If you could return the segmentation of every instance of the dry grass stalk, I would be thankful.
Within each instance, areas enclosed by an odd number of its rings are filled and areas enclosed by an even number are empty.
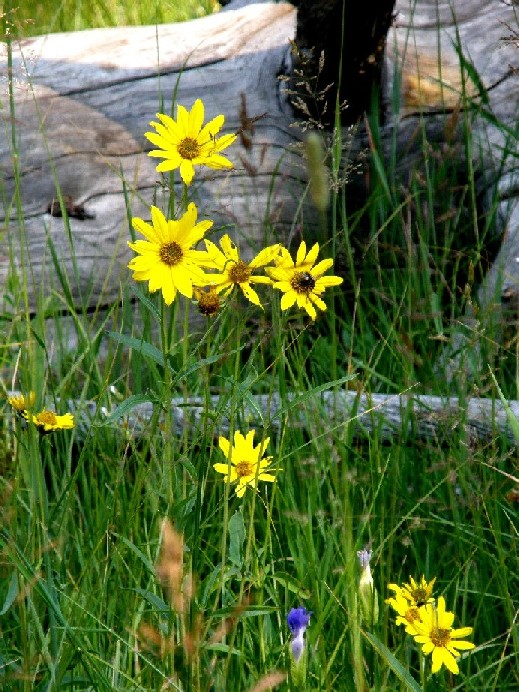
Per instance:
[[[273,689],[282,683],[286,681],[288,674],[277,671],[273,672],[269,673],[258,681],[252,688],[250,688],[249,692],[265,692]]]
[[[162,523],[162,541],[160,557],[156,568],[158,577],[168,592],[168,597],[173,608],[178,614],[185,614],[188,605],[192,595],[192,588],[188,588],[184,597],[182,585],[183,579],[183,537],[173,527],[171,523],[168,519],[164,519]]]

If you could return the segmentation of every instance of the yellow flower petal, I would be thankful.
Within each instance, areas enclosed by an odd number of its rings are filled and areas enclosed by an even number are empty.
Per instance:
[[[301,265],[305,261],[306,255],[306,245],[305,241],[302,241],[297,251],[295,265]]]
[[[249,282],[240,284],[240,289],[241,287],[243,293],[248,300],[253,304],[263,309],[263,307],[261,303],[258,295],[255,290],[251,286]]]

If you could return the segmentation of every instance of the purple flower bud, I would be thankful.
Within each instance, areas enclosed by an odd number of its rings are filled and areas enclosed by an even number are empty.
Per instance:
[[[287,617],[287,623],[292,633],[291,651],[296,665],[300,660],[305,649],[304,633],[309,623],[312,612],[308,611],[303,607],[291,609]]]
[[[287,623],[294,637],[298,636],[300,631],[301,630],[305,631],[309,623],[312,612],[308,612],[304,607],[299,607],[297,608],[292,608],[287,617]]]

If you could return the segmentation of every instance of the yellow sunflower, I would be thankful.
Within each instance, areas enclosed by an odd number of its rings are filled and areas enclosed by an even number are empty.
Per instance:
[[[150,125],[155,128],[156,132],[145,132],[145,137],[159,148],[149,152],[148,156],[166,159],[158,164],[156,170],[160,172],[166,172],[180,168],[180,175],[186,185],[190,184],[194,176],[194,166],[206,166],[213,169],[229,169],[233,167],[233,163],[219,153],[236,141],[236,134],[229,134],[216,138],[217,133],[221,130],[225,119],[223,115],[218,115],[203,127],[204,115],[204,103],[198,98],[189,112],[183,105],[177,105],[177,116],[176,120],[166,114],[156,113],[160,123],[151,121]]]
[[[432,673],[439,672],[443,664],[452,674],[459,674],[457,659],[461,656],[460,651],[473,649],[476,644],[460,639],[469,635],[473,632],[473,627],[465,627],[453,630],[454,613],[446,611],[444,596],[439,596],[437,606],[429,602],[420,608],[420,621],[413,623],[417,633],[414,637],[416,642],[422,645],[423,654],[432,654]]]
[[[32,423],[38,427],[41,431],[46,433],[57,430],[70,429],[74,427],[74,417],[70,412],[63,415],[59,415],[52,411],[48,410],[44,410],[34,415],[26,411],[24,415],[27,421]]]
[[[436,577],[429,582],[428,583],[422,574],[420,581],[416,582],[413,577],[410,577],[410,581],[400,586],[396,584],[389,584],[388,588],[394,591],[397,596],[401,596],[412,605],[419,607],[428,603],[433,602],[432,593]],[[391,603],[392,599],[388,599],[385,603]]]
[[[320,297],[328,287],[340,285],[344,280],[337,276],[323,276],[324,272],[328,270],[333,264],[333,259],[324,259],[314,266],[319,252],[319,246],[316,242],[307,254],[306,243],[302,240],[294,261],[286,248],[282,247],[280,256],[274,261],[276,266],[265,270],[268,275],[274,280],[273,287],[285,293],[281,300],[281,309],[285,311],[297,303],[298,307],[306,310],[313,321],[317,315],[314,305],[321,310],[326,310],[326,305]]]
[[[275,482],[275,476],[265,472],[268,468],[273,456],[262,457],[268,445],[270,438],[266,438],[254,448],[253,443],[255,430],[250,430],[245,437],[237,430],[234,435],[234,443],[231,447],[230,441],[223,437],[219,437],[219,446],[226,458],[226,463],[214,463],[213,467],[218,473],[225,474],[224,482],[237,483],[236,495],[241,498],[248,487],[253,489],[257,487],[258,481]]]
[[[12,407],[18,414],[23,414],[28,409],[33,408],[36,398],[36,393],[31,391],[27,396],[21,394],[8,397],[8,402]]]
[[[227,234],[220,239],[221,250],[210,240],[204,240],[208,256],[211,260],[215,269],[219,270],[220,274],[212,274],[211,279],[217,293],[222,293],[226,297],[235,285],[239,286],[247,299],[255,305],[262,307],[260,300],[251,283],[264,284],[272,284],[272,280],[268,276],[254,275],[254,271],[272,262],[279,254],[280,245],[269,246],[258,253],[254,259],[248,263],[240,258],[238,249]]]
[[[406,633],[414,636],[418,634],[415,624],[420,621],[420,611],[416,604],[411,603],[399,593],[393,598],[387,599],[386,602],[397,612],[396,625],[404,625]]]
[[[161,289],[165,304],[170,305],[175,299],[177,291],[188,298],[193,297],[193,284],[202,286],[208,284],[207,277],[200,267],[207,265],[207,252],[191,249],[214,223],[208,220],[197,223],[197,209],[195,203],[190,203],[186,212],[179,220],[167,220],[157,207],[151,206],[152,226],[139,218],[132,218],[133,227],[147,239],[128,243],[129,247],[140,255],[131,260],[128,266],[133,272],[133,278],[137,281],[148,281],[150,293]]]

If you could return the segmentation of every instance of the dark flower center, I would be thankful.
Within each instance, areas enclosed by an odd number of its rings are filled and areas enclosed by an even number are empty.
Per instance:
[[[251,476],[254,472],[254,466],[251,462],[247,461],[241,461],[236,464],[236,472],[239,477]]]
[[[417,588],[411,591],[411,595],[414,600],[419,606],[427,604],[427,593],[425,589],[421,588]]]
[[[162,244],[159,250],[159,255],[161,262],[169,266],[173,266],[177,264],[182,260],[183,256],[183,251],[179,244],[175,242]]]
[[[219,297],[216,293],[212,291],[204,292],[198,295],[198,310],[202,315],[210,317],[215,315],[218,311],[220,306]]]
[[[434,628],[431,632],[430,638],[435,647],[445,647],[450,641],[450,629],[444,629]]]
[[[179,143],[177,147],[179,155],[184,159],[191,160],[199,156],[201,151],[200,145],[198,143],[194,138],[186,137]]]
[[[292,278],[290,283],[293,290],[297,293],[303,294],[307,294],[311,293],[315,286],[315,280],[313,276],[308,272],[296,272]]]
[[[251,271],[247,264],[241,260],[237,262],[231,267],[228,272],[228,276],[231,281],[236,284],[244,283],[248,281],[251,275]]]

